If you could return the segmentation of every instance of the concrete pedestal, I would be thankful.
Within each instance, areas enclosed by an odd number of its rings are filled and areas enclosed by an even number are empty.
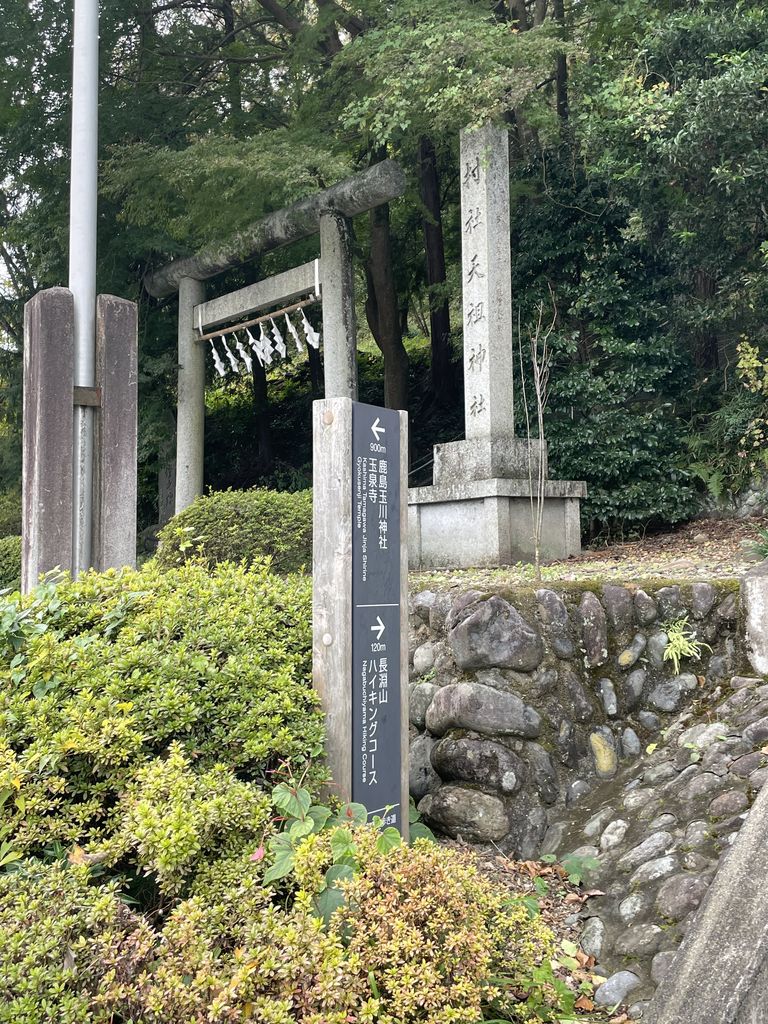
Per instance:
[[[409,489],[409,555],[411,568],[493,566],[533,561],[534,557],[534,524],[539,460],[543,458],[545,478],[548,464],[547,446],[533,440],[530,453],[533,487],[529,478],[529,446],[527,441],[507,438],[476,438],[435,446],[433,485]],[[545,479],[540,554],[543,561],[559,560],[580,554],[580,500],[586,496],[586,483],[578,481],[556,481]]]
[[[532,561],[534,557],[533,524],[529,483],[524,479],[469,480],[451,485],[414,488],[409,491],[409,560],[411,569],[452,567],[497,566]],[[547,481],[545,485],[544,508],[540,548],[542,561],[563,559],[580,554],[580,499],[587,495],[584,482],[562,481]]]

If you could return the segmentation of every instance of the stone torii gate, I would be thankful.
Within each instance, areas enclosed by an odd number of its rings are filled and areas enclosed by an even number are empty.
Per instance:
[[[395,199],[405,193],[405,174],[396,162],[387,159],[324,190],[268,215],[242,231],[226,244],[207,249],[194,256],[170,262],[146,277],[144,284],[149,294],[160,299],[179,292],[178,341],[178,389],[175,512],[179,513],[203,493],[204,436],[205,346],[199,342],[199,330],[209,331],[260,310],[290,301],[321,286],[325,397],[357,399],[356,326],[350,222],[353,217]],[[206,302],[205,281],[256,256],[318,233],[320,237],[321,260],[312,262]]]

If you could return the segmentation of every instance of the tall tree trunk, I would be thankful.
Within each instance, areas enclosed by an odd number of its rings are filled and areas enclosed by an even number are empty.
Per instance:
[[[558,54],[556,58],[555,83],[556,87],[556,105],[557,113],[561,126],[565,125],[569,117],[568,88],[568,73],[566,55]],[[565,40],[565,27],[564,0],[553,0],[553,15],[558,26],[560,38]]]
[[[254,359],[252,367],[253,401],[255,417],[256,437],[256,470],[258,475],[265,475],[272,471],[274,458],[271,432],[270,413],[266,372],[259,359]]]
[[[517,27],[519,31],[525,31],[528,27],[528,19],[525,0],[509,0],[509,14],[511,22]]]
[[[430,138],[423,136],[419,139],[418,166],[420,196],[425,212],[423,223],[430,310],[431,367],[432,390],[436,400],[442,405],[446,405],[452,400],[455,390],[451,360],[449,303],[444,290],[446,276],[444,242],[441,215],[439,183],[434,146]]]
[[[694,364],[698,369],[705,371],[718,370],[720,361],[719,354],[719,339],[716,331],[710,327],[704,327],[695,331],[693,337],[692,356]],[[694,292],[696,299],[703,303],[709,303],[716,295],[716,284],[714,279],[707,271],[697,270],[694,275]]]
[[[235,133],[242,123],[243,115],[241,78],[241,65],[234,61],[226,60],[227,77],[226,94],[230,112],[229,119],[229,129]],[[236,40],[235,14],[231,0],[222,0],[222,12],[225,30],[225,39],[227,46]]]
[[[384,391],[385,405],[389,408],[408,410],[408,356],[402,340],[398,302],[393,273],[389,205],[384,204],[370,210],[370,254],[366,264],[366,277],[368,285],[368,294],[365,307],[367,320],[374,338],[384,357]]]

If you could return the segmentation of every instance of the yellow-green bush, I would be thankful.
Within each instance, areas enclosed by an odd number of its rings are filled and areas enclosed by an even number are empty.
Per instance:
[[[227,563],[212,572],[197,564],[168,571],[149,564],[143,570],[86,574],[77,581],[43,585],[33,596],[0,598],[0,800],[14,850],[39,854],[53,843],[96,847],[106,842],[113,854],[175,886],[193,868],[195,857],[188,844],[197,845],[202,862],[218,846],[226,847],[226,833],[242,838],[244,827],[237,807],[250,809],[254,828],[260,827],[261,788],[270,781],[272,770],[288,757],[299,767],[321,751],[323,722],[310,681],[311,640],[309,579],[273,576],[260,564],[247,569]],[[117,842],[130,826],[135,842]],[[166,811],[164,820],[150,820],[160,806]],[[162,848],[162,828],[172,832]],[[247,797],[242,785],[252,786],[255,795]]]
[[[18,536],[8,536],[0,538],[0,589],[7,589],[16,590],[20,588],[22,545],[22,538]]]
[[[0,877],[0,1023],[39,1024],[53,1020],[75,1024],[140,1021],[144,1024],[219,1024],[249,1021],[272,1024],[472,1024],[486,1014],[512,1021],[556,1020],[563,1007],[552,983],[549,963],[555,949],[551,931],[478,874],[470,858],[423,841],[385,853],[377,852],[373,830],[361,829],[355,835],[363,853],[361,874],[346,884],[347,902],[325,929],[302,895],[288,909],[266,903],[263,889],[243,881],[213,895],[204,891],[177,904],[165,922],[151,924],[121,904],[115,887],[91,882],[83,869],[33,868]]]
[[[273,570],[279,573],[288,573],[311,567],[312,549],[312,491],[286,492],[255,490],[215,492],[199,498],[190,506],[170,521],[160,532],[157,559],[162,566],[176,566],[192,558],[199,558],[211,566],[226,560],[250,563],[266,556],[271,557]]]
[[[109,1013],[97,1007],[93,1000],[102,972],[101,964],[109,963],[113,948],[129,950],[140,923],[117,894],[116,883],[98,886],[90,884],[87,868],[66,869],[60,865],[46,866],[37,864],[9,874],[0,874],[0,1024],[100,1024],[111,1020]]]

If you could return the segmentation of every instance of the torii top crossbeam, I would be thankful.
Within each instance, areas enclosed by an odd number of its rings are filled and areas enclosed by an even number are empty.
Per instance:
[[[147,276],[144,283],[147,292],[158,298],[174,294],[184,278],[203,281],[213,277],[258,255],[318,233],[322,214],[332,211],[348,219],[397,198],[405,191],[406,180],[404,172],[395,161],[385,160],[322,191],[266,216],[239,233],[227,243],[206,249],[193,256],[172,261]]]

